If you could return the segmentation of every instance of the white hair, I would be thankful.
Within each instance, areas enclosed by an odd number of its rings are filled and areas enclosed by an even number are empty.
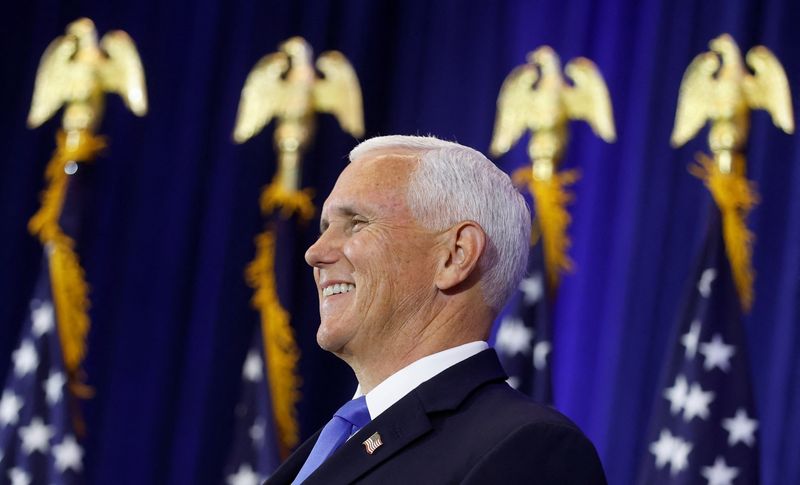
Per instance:
[[[412,214],[422,226],[432,230],[444,230],[460,222],[470,220],[478,223],[486,233],[488,241],[486,249],[478,264],[482,292],[486,303],[496,311],[500,310],[519,283],[526,270],[529,247],[531,219],[527,204],[521,195],[513,186],[509,177],[482,154],[474,149],[430,136],[383,136],[366,140],[350,151],[350,162],[378,153],[407,152],[418,154],[419,163],[412,171],[408,187],[407,202]]]

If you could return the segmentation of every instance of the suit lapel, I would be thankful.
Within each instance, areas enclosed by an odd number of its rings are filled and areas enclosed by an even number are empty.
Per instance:
[[[488,349],[448,369],[421,385],[392,406],[353,436],[312,474],[305,480],[304,485],[312,485],[350,483],[391,457],[431,430],[432,426],[428,413],[456,409],[473,390],[488,382],[507,379],[494,350]],[[376,432],[380,434],[382,445],[370,455],[362,443]],[[296,475],[311,450],[303,452],[302,460],[293,470],[290,480]]]

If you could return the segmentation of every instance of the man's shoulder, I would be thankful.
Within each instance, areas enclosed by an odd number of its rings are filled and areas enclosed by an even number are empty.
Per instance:
[[[554,408],[534,401],[529,397],[514,389],[504,382],[494,382],[480,387],[466,399],[456,414],[462,413],[477,419],[498,430],[498,434],[507,434],[517,429],[532,431],[537,429],[556,428],[562,428],[566,431],[582,433],[579,429],[571,420]]]

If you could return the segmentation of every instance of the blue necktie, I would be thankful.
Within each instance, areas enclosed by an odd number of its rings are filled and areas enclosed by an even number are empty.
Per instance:
[[[303,466],[291,485],[300,484],[309,476],[353,434],[371,420],[364,395],[348,402],[340,408],[322,430],[317,441]]]

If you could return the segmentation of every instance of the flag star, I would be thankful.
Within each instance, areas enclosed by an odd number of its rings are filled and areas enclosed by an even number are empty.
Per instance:
[[[64,385],[66,380],[62,372],[52,371],[48,378],[44,383],[44,387],[47,402],[52,405],[56,404],[61,398]]]
[[[22,401],[13,391],[5,390],[0,401],[0,426],[17,424],[19,417],[19,412],[23,405]]]
[[[37,450],[43,453],[47,451],[49,447],[49,441],[55,433],[51,426],[45,425],[41,419],[37,417],[31,420],[31,422],[28,426],[19,428],[19,435],[22,440],[22,448],[29,454]]]
[[[696,354],[699,342],[701,326],[700,320],[694,320],[692,323],[689,331],[681,337],[681,342],[685,349],[685,357],[688,359],[692,359]]]
[[[509,356],[528,352],[531,348],[531,340],[533,339],[534,333],[532,329],[524,325],[523,321],[519,318],[511,316],[507,316],[502,319],[496,338],[496,347],[500,352]]]
[[[262,361],[259,354],[256,350],[251,350],[248,354],[245,361],[243,369],[243,375],[248,381],[255,382],[261,380],[263,375],[262,368]]]
[[[672,455],[670,470],[671,475],[675,475],[688,467],[688,456],[694,446],[692,444],[679,438],[676,438]]]
[[[11,485],[30,485],[31,481],[30,475],[22,469],[18,468],[13,468],[8,471],[8,476],[11,481]]]
[[[702,468],[701,473],[707,480],[708,485],[731,485],[733,481],[739,474],[738,468],[734,467],[729,467],[722,456],[718,456],[715,460],[714,465],[710,467],[707,466]]]
[[[532,305],[540,301],[544,292],[543,289],[542,273],[536,273],[522,280],[519,285],[519,289],[524,293],[523,299],[526,305]]]
[[[12,358],[14,362],[14,373],[19,377],[23,377],[36,369],[39,363],[38,355],[31,341],[27,340],[22,342],[19,348],[12,353]]]
[[[259,485],[262,480],[253,470],[250,465],[245,463],[240,466],[236,474],[230,475],[227,478],[227,485]]]
[[[683,418],[687,423],[697,416],[703,419],[707,419],[709,414],[709,405],[713,400],[715,395],[713,391],[703,391],[702,387],[697,383],[693,383],[690,388],[689,392],[686,396],[683,411]]]
[[[755,432],[758,426],[758,421],[754,419],[749,418],[745,409],[739,408],[733,418],[724,418],[722,427],[729,432],[728,441],[729,446],[733,446],[739,442],[744,442],[747,446],[752,447],[755,441]]]
[[[711,291],[711,285],[716,278],[716,270],[713,268],[709,268],[704,270],[697,285],[697,288],[703,298],[709,298]]]
[[[260,446],[263,441],[265,434],[265,423],[263,418],[258,418],[254,423],[249,430],[249,435],[252,440],[254,444]]]
[[[683,470],[688,466],[688,456],[692,449],[693,445],[679,437],[673,436],[669,430],[664,429],[660,432],[659,439],[650,445],[649,450],[655,457],[656,461],[656,467],[660,469],[669,463],[670,467],[670,475],[674,475]]]
[[[712,370],[715,366],[726,372],[729,370],[730,364],[729,359],[735,354],[736,350],[734,346],[725,344],[722,338],[719,334],[714,334],[711,341],[700,345],[700,352],[705,356],[704,367],[705,370]]]
[[[551,350],[551,346],[550,342],[546,341],[540,341],[535,344],[533,352],[533,364],[536,370],[543,370],[547,368],[547,358]]]
[[[672,387],[668,388],[664,391],[664,397],[670,401],[670,410],[673,415],[679,413],[683,408],[685,404],[688,392],[688,383],[684,375],[678,375],[675,380],[675,382]]]
[[[50,331],[54,325],[54,309],[52,303],[46,301],[41,303],[32,305],[31,317],[33,333],[38,337],[40,337]]]
[[[53,446],[53,454],[55,458],[55,466],[62,472],[66,471],[68,468],[74,471],[80,471],[82,467],[83,450],[73,436],[66,436],[60,443]]]

